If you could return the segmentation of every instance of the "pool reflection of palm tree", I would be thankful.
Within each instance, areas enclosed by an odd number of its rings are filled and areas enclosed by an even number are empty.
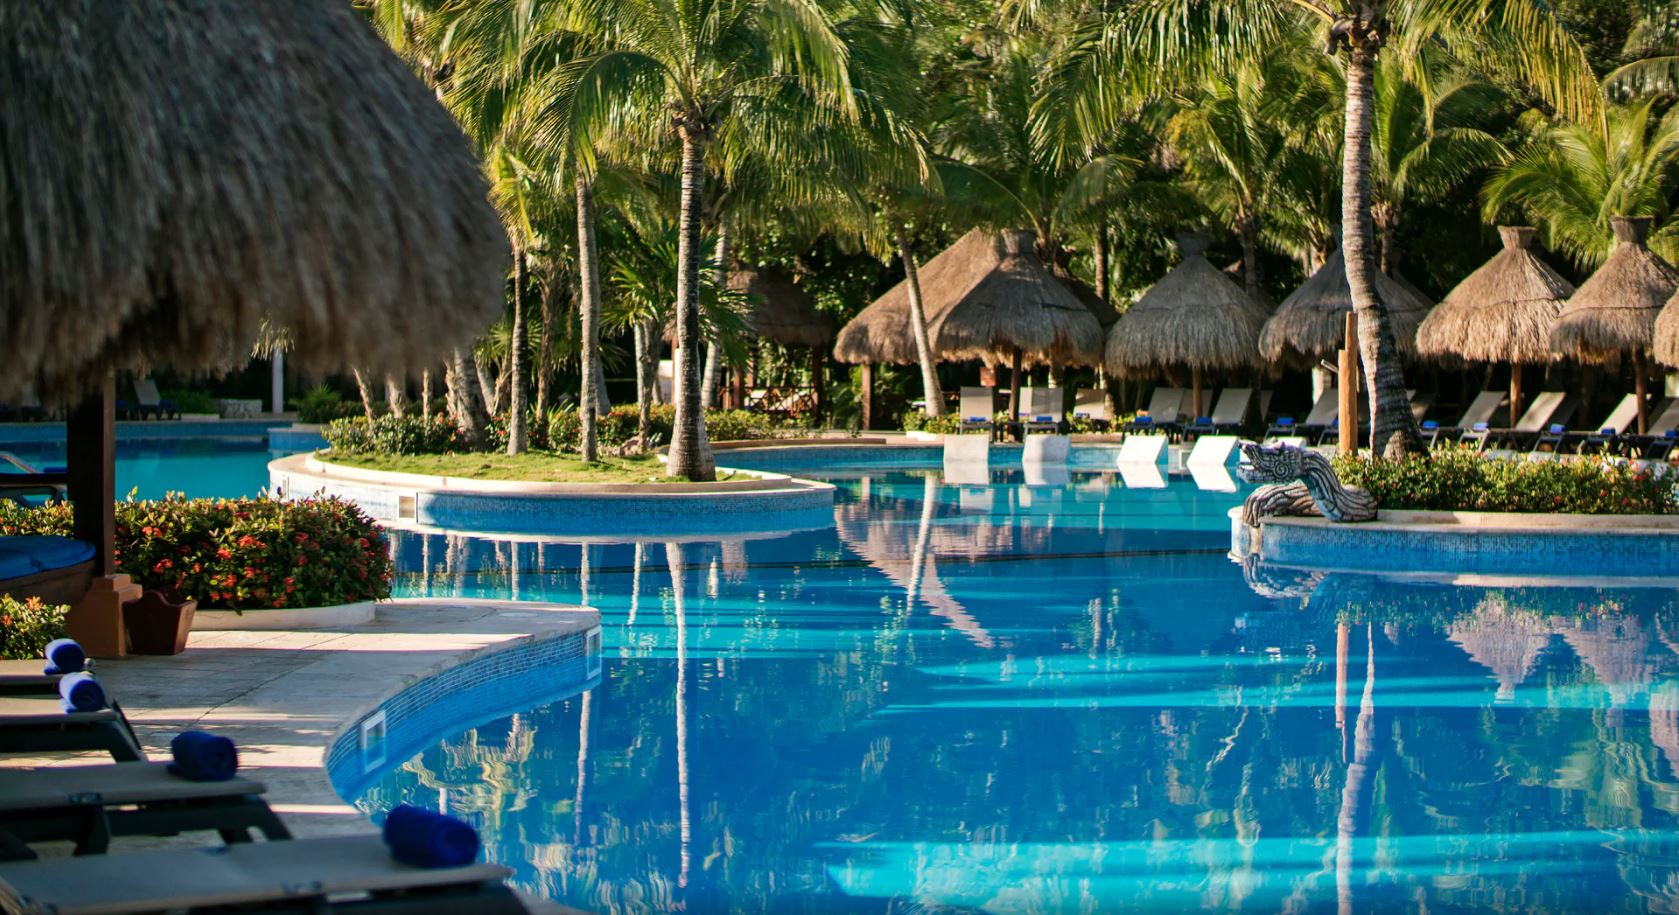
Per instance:
[[[675,722],[679,816],[680,852],[679,888],[687,888],[691,859],[692,833],[689,799],[690,795],[687,743],[687,654],[686,637],[685,564],[682,543],[672,542],[666,544],[666,556],[672,585],[672,607],[675,615],[676,651]]]
[[[1375,783],[1375,775],[1382,762],[1384,742],[1377,729],[1375,697],[1376,670],[1373,625],[1367,623],[1365,679],[1354,731],[1352,760],[1348,763],[1337,822],[1336,881],[1340,915],[1350,915],[1354,911],[1352,877],[1355,839],[1367,829]]]

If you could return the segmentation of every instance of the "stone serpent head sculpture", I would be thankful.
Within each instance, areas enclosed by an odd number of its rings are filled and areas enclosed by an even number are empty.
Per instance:
[[[1338,523],[1375,520],[1377,502],[1367,490],[1342,484],[1328,459],[1315,451],[1284,444],[1266,446],[1246,441],[1241,446],[1241,461],[1237,473],[1246,482],[1264,484],[1245,500],[1243,510],[1244,522],[1251,527],[1257,527],[1262,518],[1280,516],[1321,516]]]

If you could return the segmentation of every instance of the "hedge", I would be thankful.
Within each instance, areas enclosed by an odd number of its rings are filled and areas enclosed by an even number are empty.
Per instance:
[[[436,454],[469,451],[468,445],[455,422],[444,414],[433,414],[428,420],[412,414],[401,416],[384,415],[369,421],[364,415],[335,420],[322,432],[330,448],[345,453],[370,454]],[[777,438],[788,430],[802,428],[795,422],[745,410],[708,410],[706,420],[709,439],[716,441]],[[527,426],[528,446],[535,450],[577,450],[580,443],[580,420],[574,408],[561,406],[541,417],[533,412]],[[635,437],[639,423],[636,406],[623,404],[598,418],[596,439],[600,448],[615,448]],[[651,409],[650,435],[655,446],[669,443],[674,422],[674,406],[660,405]],[[507,438],[505,413],[492,418],[486,432],[485,450],[505,450]]]
[[[388,598],[393,571],[385,540],[373,522],[354,504],[330,497],[288,502],[259,499],[191,499],[175,496],[156,501],[130,500],[116,504],[116,564],[144,588],[161,591],[173,600],[196,599],[202,608],[235,610],[324,606]],[[71,535],[71,508],[63,503],[35,507],[0,502],[0,535]]]
[[[1660,477],[1622,461],[1594,459],[1538,461],[1492,459],[1472,448],[1452,448],[1391,460],[1363,455],[1334,457],[1334,466],[1343,483],[1368,489],[1382,508],[1399,509],[1543,513],[1618,514],[1667,514],[1679,512],[1673,476]]]
[[[42,658],[46,646],[49,642],[66,636],[64,619],[69,606],[44,604],[37,596],[20,601],[9,595],[0,594],[0,660],[32,660]]]

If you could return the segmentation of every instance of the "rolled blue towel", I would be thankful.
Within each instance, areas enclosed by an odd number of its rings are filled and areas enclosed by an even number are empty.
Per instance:
[[[66,674],[83,671],[87,660],[85,652],[77,642],[71,639],[65,638],[51,641],[45,647],[43,654],[45,661],[44,673],[50,675]]]
[[[229,738],[202,731],[186,731],[175,736],[170,743],[174,762],[168,766],[168,771],[177,776],[191,781],[225,781],[234,777],[238,767],[238,757],[235,745]]]
[[[92,712],[106,708],[106,696],[102,687],[92,675],[84,672],[69,673],[59,679],[58,686],[62,706],[66,712]]]
[[[382,836],[397,861],[413,866],[427,868],[461,867],[472,863],[477,859],[480,843],[477,831],[469,824],[438,813],[406,805],[398,805],[386,815]]]

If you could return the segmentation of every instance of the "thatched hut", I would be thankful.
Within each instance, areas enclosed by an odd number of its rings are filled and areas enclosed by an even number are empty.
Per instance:
[[[46,399],[82,402],[70,412],[69,482],[79,538],[95,542],[95,574],[111,573],[112,372],[155,363],[198,371],[244,361],[265,318],[290,336],[296,363],[325,370],[352,364],[383,371],[422,366],[479,332],[503,307],[508,245],[472,147],[437,100],[346,3],[327,0],[253,4],[236,0],[167,0],[141,5],[67,0],[0,5],[0,69],[8,78],[0,103],[0,187],[8,217],[0,222],[0,302],[7,332],[0,339],[0,399],[32,386]]]
[[[823,378],[827,352],[836,335],[835,322],[831,316],[817,309],[814,300],[780,269],[739,268],[731,272],[728,279],[728,287],[747,296],[746,323],[757,336],[790,347],[805,347],[810,350],[811,360],[810,367],[814,413],[821,417]],[[737,371],[737,388],[744,386]]]
[[[1653,345],[1656,318],[1667,301],[1679,290],[1679,271],[1650,250],[1645,243],[1653,220],[1646,217],[1615,217],[1611,219],[1617,245],[1607,260],[1580,286],[1552,326],[1549,343],[1554,352],[1586,362],[1606,362],[1626,353],[1632,357],[1638,406],[1639,432],[1646,431],[1646,357]]]
[[[1455,357],[1476,362],[1511,364],[1510,421],[1512,426],[1522,412],[1521,366],[1546,363],[1554,359],[1549,340],[1551,327],[1575,287],[1541,259],[1533,248],[1536,231],[1528,227],[1502,226],[1498,227],[1505,248],[1463,280],[1431,311],[1418,328],[1416,347],[1419,355],[1427,357]]]
[[[1110,332],[1105,351],[1105,365],[1112,374],[1136,376],[1169,367],[1188,367],[1191,371],[1195,416],[1203,413],[1202,381],[1203,371],[1231,371],[1253,366],[1257,360],[1257,341],[1269,314],[1240,285],[1206,259],[1207,238],[1188,234],[1177,239],[1182,261],[1145,292],[1121,317]]]
[[[1332,355],[1345,344],[1345,317],[1353,308],[1343,252],[1338,248],[1307,281],[1279,305],[1261,332],[1258,351],[1268,362],[1300,367],[1315,365],[1318,360]],[[1431,307],[1427,299],[1413,288],[1379,272],[1375,276],[1375,286],[1380,299],[1387,309],[1391,326],[1401,354],[1414,354],[1417,329]]]
[[[1032,231],[997,231],[974,229],[918,269],[931,346],[937,360],[992,360],[1013,363],[1017,390],[1021,364],[1097,365],[1102,356],[1103,328],[1093,311],[1037,257]],[[833,354],[841,362],[913,364],[917,359],[910,321],[907,283],[899,282],[840,330]]]

